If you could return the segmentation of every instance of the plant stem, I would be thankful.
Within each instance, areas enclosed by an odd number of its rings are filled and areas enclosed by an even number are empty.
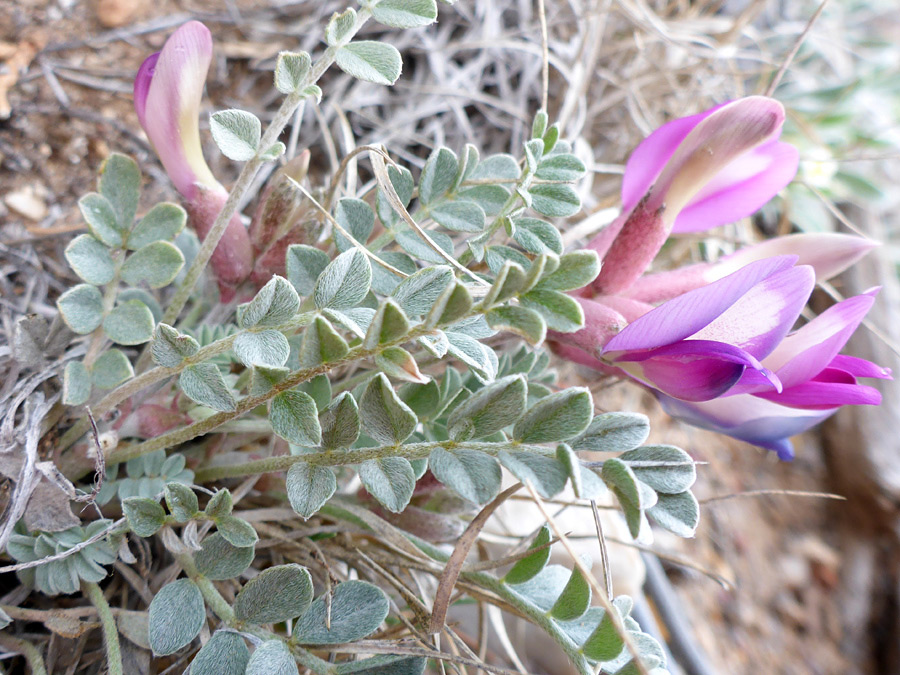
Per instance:
[[[82,589],[96,609],[102,626],[107,659],[107,666],[109,675],[124,675],[117,625],[114,616],[102,590],[97,583],[89,582],[82,582]]]
[[[40,651],[33,644],[26,640],[13,637],[10,635],[0,633],[0,646],[9,651],[23,655],[28,663],[33,675],[47,675],[46,668]]]

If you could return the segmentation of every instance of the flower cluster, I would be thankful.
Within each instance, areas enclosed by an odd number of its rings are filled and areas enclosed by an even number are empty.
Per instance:
[[[874,244],[863,238],[834,234],[790,235],[744,249],[716,263],[696,265],[669,272],[644,274],[670,233],[699,231],[749,216],[792,179],[797,167],[797,150],[778,140],[785,116],[781,104],[764,97],[748,97],[666,124],[648,137],[629,158],[622,190],[623,214],[587,246],[603,257],[603,268],[593,284],[579,293],[587,327],[577,333],[552,335],[558,354],[608,373],[629,377],[653,390],[668,413],[694,425],[718,431],[774,451],[785,460],[794,455],[789,437],[808,429],[845,404],[879,404],[880,392],[857,381],[860,377],[889,378],[890,372],[864,360],[838,354],[873,304],[877,288],[839,303],[791,333],[816,283],[835,275],[861,258]]]

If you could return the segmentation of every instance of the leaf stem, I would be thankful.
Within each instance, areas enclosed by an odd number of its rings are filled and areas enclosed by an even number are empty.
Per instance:
[[[0,646],[9,651],[23,655],[28,663],[33,675],[47,675],[47,671],[40,650],[30,642],[24,639],[19,639],[7,634],[0,633]]]
[[[107,667],[109,675],[124,675],[117,625],[109,604],[102,590],[96,582],[82,582],[82,590],[96,609],[102,626],[107,660]]]

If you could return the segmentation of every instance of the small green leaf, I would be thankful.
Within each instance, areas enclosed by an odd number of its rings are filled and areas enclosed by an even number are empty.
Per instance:
[[[342,336],[336,332],[331,323],[322,316],[316,316],[313,322],[304,331],[298,356],[300,367],[309,368],[317,366],[323,363],[330,363],[341,359],[349,353],[349,346]]]
[[[335,46],[347,39],[356,24],[357,18],[356,11],[352,8],[347,8],[344,12],[340,13],[336,12],[331,16],[325,30],[325,35],[326,43],[330,46]]]
[[[410,353],[401,347],[394,346],[384,349],[375,356],[375,363],[378,368],[392,379],[406,382],[421,383],[427,382],[430,378],[421,372],[415,359]]]
[[[290,650],[282,639],[272,639],[264,642],[256,648],[249,660],[246,668],[245,675],[298,675],[298,667]]]
[[[573,449],[583,451],[614,452],[622,452],[630,450],[639,446],[648,438],[650,430],[649,420],[645,414],[627,412],[613,412],[597,415],[582,435],[572,440],[570,444]]]
[[[204,510],[204,514],[208,517],[213,519],[227,516],[231,514],[233,510],[233,499],[229,490],[227,488],[216,491],[212,496]]]
[[[362,200],[350,198],[345,198],[340,200],[335,208],[334,217],[337,223],[346,230],[359,244],[365,244],[369,238],[374,227],[374,212],[368,204]],[[334,228],[334,236],[335,244],[339,251],[343,252],[355,246],[338,229]]]
[[[615,659],[622,651],[624,644],[616,629],[611,617],[606,612],[597,627],[588,638],[582,647],[582,652],[589,658],[596,661],[609,661]]]
[[[140,196],[141,186],[141,175],[137,164],[133,158],[117,153],[112,153],[106,160],[103,165],[99,182],[100,193],[111,203],[115,212],[120,231],[126,231],[131,228]]]
[[[360,398],[360,414],[367,435],[379,443],[392,445],[401,443],[411,435],[417,423],[417,418],[410,408],[400,400],[384,373],[379,373],[370,379]]]
[[[627,464],[616,458],[611,458],[603,462],[601,477],[610,488],[617,490],[617,495],[622,497],[639,510],[642,506],[641,494],[635,474]]]
[[[329,262],[328,256],[324,251],[310,246],[299,244],[289,246],[286,255],[286,276],[300,295],[307,296],[313,293],[317,279]]]
[[[277,368],[285,365],[290,353],[290,346],[286,337],[280,331],[269,329],[260,332],[242,333],[237,336],[232,346],[232,350],[236,358],[247,367],[256,366],[273,367]]]
[[[485,317],[490,327],[498,331],[505,331],[517,334],[531,345],[536,347],[542,344],[546,336],[547,325],[539,313],[531,309],[520,306],[505,306],[492,308]]]
[[[380,23],[397,28],[407,29],[432,24],[437,18],[437,6],[435,0],[380,0],[373,9],[373,18]]]
[[[521,266],[513,262],[507,261],[501,267],[493,284],[486,295],[482,303],[484,307],[490,307],[496,304],[499,304],[513,297],[523,288],[526,278],[524,270]]]
[[[481,161],[470,175],[470,180],[493,180],[498,181],[503,180],[510,181],[514,181],[518,179],[520,175],[520,171],[518,161],[512,156],[508,154],[497,154],[488,157]]]
[[[304,519],[308,519],[317,512],[331,497],[336,490],[336,477],[330,468],[311,465],[301,461],[292,465],[286,475],[286,487],[288,498],[292,508]]]
[[[486,382],[493,380],[496,375],[498,364],[498,359],[494,350],[475,339],[462,333],[452,332],[448,330],[446,334],[448,342],[447,351],[454,357],[466,364],[481,381]]]
[[[306,393],[296,390],[291,390],[280,393],[272,400],[270,412],[270,422],[275,433],[291,443],[303,446],[311,447],[318,446],[321,441],[321,430],[318,419],[318,411],[314,400]]]
[[[544,180],[573,182],[578,180],[583,177],[586,172],[586,168],[581,160],[574,155],[566,153],[561,153],[546,158],[541,161],[535,175],[536,178]]]
[[[498,455],[501,464],[523,483],[530,482],[544,499],[552,499],[564,489],[568,476],[564,466],[553,457],[524,451],[514,452],[501,451]]]
[[[134,376],[134,370],[126,355],[118,349],[113,348],[101,354],[94,363],[91,369],[91,375],[94,385],[101,389],[113,389]]]
[[[455,282],[444,289],[429,311],[424,323],[426,327],[444,326],[452,324],[466,316],[473,306],[473,299],[467,287],[463,283]]]
[[[327,266],[319,277],[315,286],[314,295],[316,306],[320,308],[346,309],[354,307],[360,303],[369,291],[372,278],[372,272],[370,264],[365,254],[356,247],[339,255]]]
[[[360,41],[350,43],[339,48],[336,55],[336,63],[345,72],[355,78],[376,84],[391,85],[398,79],[402,69],[402,60],[400,54],[394,46],[374,41]]]
[[[549,122],[549,118],[547,114],[544,110],[540,110],[535,116],[532,126],[532,138],[541,138],[544,134],[547,128]]]
[[[696,478],[696,469],[694,461],[685,451],[673,446],[665,445],[656,445],[643,447],[623,453],[617,458],[630,466],[638,479],[660,493],[676,495],[690,489]]]
[[[207,362],[189,366],[182,372],[179,378],[179,386],[189,399],[220,412],[233,412],[236,408],[236,402],[229,387],[217,366],[211,363]]]
[[[154,319],[151,311],[144,303],[138,300],[130,300],[116,306],[106,317],[103,322],[103,329],[107,336],[115,343],[125,345],[134,345],[141,344],[150,340],[154,330]]]
[[[188,644],[198,635],[205,621],[206,613],[202,595],[196,584],[189,579],[179,579],[163,586],[153,599],[149,608],[149,645],[156,656],[165,656],[175,653]]]
[[[186,358],[195,354],[199,351],[199,344],[193,337],[183,334],[168,324],[161,323],[155,328],[151,349],[151,355],[155,363],[161,366],[170,367],[176,367]]]
[[[415,488],[415,474],[409,461],[401,457],[388,457],[379,459],[368,460],[359,466],[358,473],[362,484],[373,497],[388,510],[395,513],[400,513],[407,506]]]
[[[255,546],[241,547],[235,547],[230,543],[218,532],[204,538],[200,551],[195,552],[195,560],[199,572],[211,580],[224,580],[236,578],[245,571],[251,564],[255,555]]]
[[[408,316],[417,317],[427,313],[433,306],[444,291],[454,280],[452,269],[445,266],[432,266],[421,270],[403,280],[395,289],[391,295]]]
[[[549,562],[551,551],[548,545],[550,541],[550,527],[544,524],[534,539],[528,550],[538,549],[543,546],[544,548],[533,553],[517,561],[504,577],[503,581],[508,584],[520,584],[530,580],[540,572]]]
[[[216,519],[216,524],[218,531],[226,541],[238,548],[242,548],[255,545],[259,539],[255,530],[251,524],[244,520],[233,516],[224,516]]]
[[[284,379],[291,371],[285,367],[270,367],[257,365],[253,367],[251,376],[250,389],[250,396],[257,396],[262,395],[270,391],[276,385]]]
[[[326,597],[321,596],[315,600],[308,611],[297,620],[293,632],[293,639],[303,645],[322,645],[341,644],[361,640],[374,632],[387,616],[389,611],[388,599],[378,587],[363,581],[351,580],[339,584],[334,588],[330,603],[330,612]]]
[[[593,403],[589,389],[578,387],[574,387],[550,395],[537,402],[514,427],[513,436],[522,443],[540,443],[562,441],[576,436],[586,429],[593,415]]]
[[[192,519],[199,511],[199,505],[197,496],[191,488],[180,483],[172,482],[166,484],[165,493],[165,501],[170,512],[177,522],[184,523]]]
[[[549,223],[535,218],[528,218],[524,217],[513,220],[516,228],[512,238],[528,252],[538,255],[548,253],[561,254],[563,249],[562,240],[559,230]]]
[[[306,393],[314,400],[318,411],[322,411],[328,406],[332,398],[332,393],[331,384],[328,375],[321,374],[297,385],[296,389]]]
[[[531,186],[528,192],[532,199],[532,207],[536,212],[549,217],[567,217],[577,214],[581,209],[581,202],[579,196],[571,186],[563,184],[537,184]]]
[[[332,403],[319,414],[319,421],[322,431],[322,447],[329,450],[349,447],[355,443],[360,433],[361,426],[358,406],[352,395],[348,392],[343,392]]]
[[[109,247],[121,247],[123,242],[123,229],[119,224],[115,209],[111,202],[103,195],[96,193],[88,193],[81,198],[78,203],[81,213],[91,232],[94,236]]]
[[[436,204],[429,209],[429,213],[435,222],[450,230],[459,232],[476,233],[483,231],[485,227],[486,213],[477,203],[466,201],[448,201]]]
[[[279,158],[286,152],[286,148],[285,144],[279,141],[277,141],[260,153],[260,159],[264,161],[271,161]]]
[[[451,187],[457,174],[459,164],[456,154],[447,147],[439,147],[432,152],[422,170],[419,182],[419,199],[422,204],[427,205],[443,196]]]
[[[657,503],[646,511],[657,524],[681,537],[694,537],[699,521],[699,505],[692,492],[687,491],[677,494],[659,494]]]
[[[426,657],[412,657],[397,655],[378,655],[373,657],[337,664],[335,671],[336,675],[423,675],[427,662]]]
[[[239,318],[240,327],[247,328],[257,326],[278,326],[292,319],[299,309],[300,305],[300,299],[292,284],[282,277],[275,275],[259,291],[250,303],[245,306]]]
[[[279,53],[274,73],[274,79],[275,85],[279,92],[283,94],[294,93],[302,86],[310,70],[311,64],[311,56],[306,52],[290,52],[284,51]]]
[[[491,500],[499,490],[502,478],[500,467],[495,459],[482,452],[463,449],[457,449],[451,452],[438,447],[431,453],[428,466],[439,481],[456,492],[462,497],[477,504],[484,504]]]
[[[79,361],[70,361],[65,368],[63,378],[63,391],[62,398],[64,404],[72,406],[83,405],[89,398],[91,393],[92,385],[91,377],[89,371],[83,363]]]
[[[527,382],[521,374],[502,378],[479,390],[451,412],[447,422],[447,431],[451,438],[457,441],[462,441],[489,436],[512,424],[523,415],[527,405]]]
[[[95,286],[87,284],[79,284],[62,294],[56,302],[65,324],[74,332],[81,335],[90,333],[99,326],[103,318],[103,301],[101,293]]]
[[[90,284],[97,285],[106,284],[112,280],[115,273],[114,264],[108,247],[90,234],[82,234],[72,240],[66,248],[64,254],[70,266],[82,280]]]
[[[255,624],[264,624],[277,623],[298,617],[305,613],[311,604],[313,596],[313,585],[309,570],[297,564],[287,564],[268,568],[246,584],[238,594],[234,601],[235,619]]]
[[[562,332],[574,332],[584,327],[584,316],[582,308],[575,299],[566,294],[550,290],[532,290],[520,297],[522,305],[536,311],[541,314],[550,329]]]
[[[215,143],[226,157],[235,161],[247,161],[254,158],[259,147],[261,132],[261,122],[254,114],[243,110],[232,109],[213,113],[210,117],[210,129]]]
[[[411,173],[406,168],[389,165],[387,169],[391,184],[404,207],[409,205],[415,186]],[[394,210],[380,186],[376,195],[376,208],[379,218],[385,226],[391,227],[396,222],[399,216]]]
[[[122,500],[122,509],[130,528],[139,537],[149,537],[155,534],[165,523],[166,516],[164,510],[155,500],[137,497],[132,497]]]
[[[126,259],[121,269],[122,279],[131,286],[139,286],[145,284],[151,288],[160,288],[172,282],[178,274],[185,262],[182,252],[173,244],[167,241],[156,241],[137,250]]]
[[[379,307],[375,314],[366,334],[363,344],[364,349],[370,350],[380,345],[394,341],[408,333],[411,326],[409,321],[402,309],[392,298],[387,298]]]
[[[182,231],[186,223],[187,215],[185,210],[177,204],[165,202],[156,205],[136,224],[128,237],[127,245],[130,250],[137,250],[157,241],[171,241]]]
[[[600,272],[600,258],[594,250],[582,250],[566,254],[559,258],[559,265],[556,270],[542,278],[535,288],[541,290],[569,291],[581,288],[592,282]]]
[[[250,657],[250,653],[242,637],[236,633],[223,630],[219,630],[213,634],[209,641],[200,650],[191,662],[190,669],[191,675],[244,675],[246,667]]]
[[[590,604],[591,594],[591,587],[578,567],[574,567],[569,580],[563,591],[554,604],[550,611],[551,616],[560,621],[570,621],[581,617],[587,610]]]

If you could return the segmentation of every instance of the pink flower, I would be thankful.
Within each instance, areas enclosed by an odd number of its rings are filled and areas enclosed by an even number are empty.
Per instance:
[[[212,174],[203,156],[199,133],[199,114],[204,84],[212,57],[212,39],[209,31],[202,23],[193,20],[183,25],[170,36],[160,52],[149,56],[140,67],[134,82],[134,104],[139,120],[175,187],[187,201],[192,225],[201,239],[205,237],[226,200],[228,193]],[[234,287],[249,275],[252,264],[252,251],[246,229],[236,213],[216,249],[211,263],[225,298],[232,296]]]

